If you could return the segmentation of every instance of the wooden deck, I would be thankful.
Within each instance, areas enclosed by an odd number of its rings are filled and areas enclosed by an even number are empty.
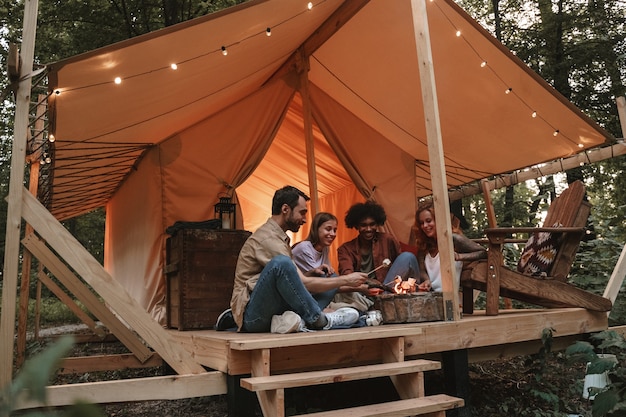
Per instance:
[[[539,347],[543,328],[553,328],[556,342],[567,343],[580,338],[581,334],[605,330],[608,326],[607,314],[575,308],[562,309],[504,310],[497,316],[486,316],[480,310],[455,322],[434,322],[384,325],[375,327],[288,334],[284,335],[263,333],[259,334],[228,332],[218,332],[213,330],[193,331],[169,330],[170,334],[202,365],[232,375],[245,375],[251,373],[251,353],[263,349],[271,349],[270,368],[273,373],[327,368],[330,363],[333,367],[350,366],[378,362],[383,358],[383,342],[392,338],[403,337],[404,357],[423,356],[468,348],[470,362],[537,351]]]

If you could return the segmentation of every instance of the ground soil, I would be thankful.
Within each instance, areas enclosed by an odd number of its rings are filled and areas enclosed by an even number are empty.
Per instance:
[[[591,403],[581,397],[584,375],[584,364],[568,362],[562,352],[554,352],[544,355],[523,356],[469,364],[470,387],[469,398],[472,416],[488,417],[513,416],[591,416]],[[396,394],[388,379],[381,379],[288,390],[286,394],[286,415],[291,415],[395,399]],[[104,415],[114,417],[130,416],[141,417],[155,416],[172,417],[228,417],[228,408],[226,395],[168,401],[153,401],[99,405]],[[152,376],[168,374],[172,371],[165,366],[140,370],[126,370],[92,373],[81,375],[58,375],[53,384],[60,384]],[[77,356],[128,352],[120,343],[94,343],[76,346],[72,355]],[[425,383],[427,394],[446,392],[443,372],[439,371],[426,374]]]

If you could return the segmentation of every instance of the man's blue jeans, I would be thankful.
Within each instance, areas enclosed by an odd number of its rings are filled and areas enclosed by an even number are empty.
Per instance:
[[[279,315],[289,310],[296,312],[307,324],[314,323],[319,317],[322,312],[318,303],[304,286],[299,276],[294,263],[288,256],[278,255],[271,260],[264,268],[252,292],[244,313],[242,330],[248,332],[270,332],[272,315]]]
[[[398,274],[405,280],[411,276],[419,281],[419,268],[417,260],[414,254],[410,252],[402,252],[396,258],[390,267],[387,273],[383,284],[387,284],[393,281]]]

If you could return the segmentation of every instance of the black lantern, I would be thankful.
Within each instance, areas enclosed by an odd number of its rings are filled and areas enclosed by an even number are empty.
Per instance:
[[[218,202],[215,206],[215,218],[219,218],[221,222],[221,229],[236,229],[236,204],[231,202],[231,197],[220,197]]]

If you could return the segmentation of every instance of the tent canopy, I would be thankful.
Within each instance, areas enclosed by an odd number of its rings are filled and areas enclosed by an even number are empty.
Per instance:
[[[333,212],[341,219],[351,203],[371,196],[386,208],[389,228],[403,241],[408,234],[418,198],[432,193],[420,79],[411,1],[319,0],[309,9],[305,0],[254,1],[49,65],[50,132],[55,137],[50,198],[45,202],[56,218],[65,219],[105,205],[107,210],[106,267],[157,316],[163,297],[162,275],[164,229],[178,220],[197,221],[213,217],[213,206],[222,194],[235,192],[243,215],[241,227],[254,231],[269,215],[273,191],[288,183],[309,190],[305,121],[308,110],[313,116],[313,147],[320,209]],[[450,0],[426,2],[448,186],[458,186],[475,180],[567,156],[603,143],[608,135],[520,61]]]

